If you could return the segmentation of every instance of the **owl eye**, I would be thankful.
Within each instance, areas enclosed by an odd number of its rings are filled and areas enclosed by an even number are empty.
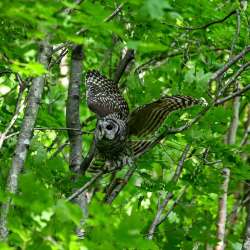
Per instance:
[[[106,126],[107,131],[108,130],[112,130],[113,129],[113,125],[110,124]]]

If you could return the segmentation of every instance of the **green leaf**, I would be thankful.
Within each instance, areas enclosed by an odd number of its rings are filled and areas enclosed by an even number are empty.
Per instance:
[[[158,19],[162,18],[164,14],[164,10],[169,9],[167,10],[171,10],[172,8],[168,2],[169,1],[163,0],[146,0],[144,4],[145,6],[145,7],[150,15],[151,18],[154,19]]]

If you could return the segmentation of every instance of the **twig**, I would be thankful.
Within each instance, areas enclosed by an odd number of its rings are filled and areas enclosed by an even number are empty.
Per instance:
[[[228,15],[221,19],[213,21],[204,25],[197,27],[189,27],[175,26],[180,29],[192,30],[196,30],[205,29],[212,25],[222,23],[226,20],[231,16],[235,14],[236,14],[236,10],[232,10],[234,11],[231,11]]]
[[[86,131],[80,130],[82,129],[74,128],[64,128],[48,127],[37,127],[33,129],[35,130],[44,131],[48,130],[61,131],[73,131],[77,132],[81,134],[92,134],[95,132]]]
[[[113,18],[119,14],[122,9],[124,5],[124,3],[121,4],[114,10],[112,14],[104,19],[104,22],[108,22],[112,20]]]
[[[209,81],[209,84],[213,81],[219,78],[234,64],[242,58],[249,52],[250,52],[250,45],[248,46],[238,54],[235,56],[227,63],[221,68],[215,72],[212,76]]]
[[[105,196],[104,201],[109,204],[111,204],[113,201],[118,195],[128,182],[130,178],[131,178],[133,174],[136,169],[137,165],[134,163],[130,164],[129,165],[129,169],[122,180],[120,181],[119,181],[118,185],[117,185],[113,188],[112,189],[111,193],[109,193]]]
[[[98,179],[105,173],[104,170],[99,172],[96,175],[82,187],[77,190],[70,196],[65,200],[70,201],[72,201],[73,200],[86,190],[94,183],[95,183],[97,179]]]
[[[0,150],[1,150],[3,143],[8,137],[7,135],[15,123],[19,115],[23,110],[24,106],[23,100],[22,100],[24,88],[21,88],[21,86],[19,86],[19,92],[16,107],[15,112],[7,127],[3,133],[0,133]]]
[[[172,50],[161,53],[160,55],[152,58],[140,65],[135,69],[135,73],[139,73],[144,71],[149,67],[151,66],[154,67],[162,65],[164,63],[166,63],[168,58],[170,58],[178,56],[182,56],[184,53],[184,48],[179,48],[181,49],[172,49]],[[227,49],[219,48],[209,48],[206,50],[211,51],[220,51],[225,50]],[[196,48],[189,51],[189,54],[196,54],[197,52],[197,48]]]
[[[184,187],[176,199],[168,210],[166,214],[162,216],[162,217],[159,222],[158,226],[166,220],[167,218],[177,205],[182,197],[186,192],[187,190],[187,186],[184,186]]]
[[[231,94],[226,97],[219,99],[214,103],[217,105],[219,105],[225,103],[227,101],[232,99],[237,96],[240,96],[246,92],[250,89],[250,84],[241,89]]]
[[[66,142],[59,146],[55,152],[51,155],[50,159],[51,159],[57,156],[65,147],[69,145],[69,141],[67,140]]]
[[[168,192],[161,204],[159,204],[156,215],[148,231],[147,238],[151,240],[152,240],[154,235],[155,231],[159,224],[163,222],[163,218],[164,220],[168,217],[167,216],[163,217],[162,216],[166,207],[173,196],[173,192]],[[186,158],[191,146],[188,144],[187,144],[183,152],[179,161],[176,169],[171,181],[172,182],[176,183],[178,180],[182,171],[184,166],[184,162]]]
[[[117,16],[122,9],[124,4],[120,4],[110,16],[106,17],[103,21],[104,22],[110,22],[113,18]],[[76,32],[76,35],[81,35],[87,31],[89,30],[86,28],[81,28],[80,30]]]
[[[221,96],[225,91],[227,89],[236,81],[241,74],[242,73],[250,66],[250,62],[248,62],[246,63],[239,68],[239,69],[228,81],[219,91],[218,96]]]
[[[49,65],[48,69],[52,68],[54,65],[59,64],[60,64],[61,61],[65,55],[69,52],[68,49],[68,48],[63,48],[58,57],[53,60],[52,59]],[[66,45],[64,46],[66,47]]]

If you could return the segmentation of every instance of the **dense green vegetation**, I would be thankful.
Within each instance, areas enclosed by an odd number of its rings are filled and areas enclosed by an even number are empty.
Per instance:
[[[0,0],[1,35],[0,40],[0,197],[1,210],[0,231],[2,240],[0,249],[27,249],[31,250],[68,249],[73,250],[150,249],[213,249],[216,245],[218,250],[223,249],[220,244],[225,245],[225,249],[247,249],[247,239],[250,243],[250,210],[249,185],[250,181],[249,154],[250,109],[249,98],[250,67],[249,24],[250,9],[246,1],[210,1],[166,0],[90,1]],[[86,156],[90,148],[96,121],[94,114],[87,108],[86,99],[85,75],[88,70],[96,69],[113,80],[127,52],[135,53],[126,63],[119,85],[131,109],[166,95],[187,95],[208,100],[208,107],[197,106],[173,113],[155,135],[153,139],[165,133],[165,137],[152,149],[136,161],[136,169],[126,185],[124,177],[130,167],[126,166],[117,173],[118,181],[125,186],[110,205],[103,202],[112,174],[103,175],[85,191],[84,196],[89,203],[84,205],[83,213],[77,204],[67,201],[68,197],[97,174],[90,171],[78,176],[69,168],[70,148],[69,139],[71,135],[66,124],[68,89],[74,75],[74,60],[80,64],[82,76],[80,87],[80,120],[82,127],[82,157]],[[35,81],[43,90],[41,98],[30,98]],[[149,234],[153,222],[159,222],[155,217],[158,212],[163,219]],[[33,139],[29,143],[29,136],[23,137],[25,129],[31,129]],[[75,232],[79,225],[84,233],[83,239],[79,239]],[[16,176],[18,189],[12,188]],[[39,108],[38,114],[30,115],[35,109]],[[245,234],[245,226],[249,228],[249,235]],[[16,161],[17,157],[25,162]]]

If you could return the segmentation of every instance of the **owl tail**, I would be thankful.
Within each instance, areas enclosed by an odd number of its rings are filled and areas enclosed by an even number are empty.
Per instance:
[[[170,96],[172,97],[167,96],[158,100],[154,102],[143,106],[136,109],[130,114],[128,123],[129,131],[129,136],[134,136],[143,137],[153,133],[160,127],[168,115],[172,112],[178,110],[183,109],[197,105],[202,105],[206,107],[207,103],[204,98],[198,99],[188,96]]]

